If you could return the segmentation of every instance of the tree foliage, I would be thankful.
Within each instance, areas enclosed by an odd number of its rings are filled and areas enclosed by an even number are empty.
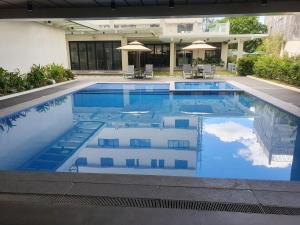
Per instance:
[[[264,39],[262,43],[257,49],[257,50],[262,51],[266,54],[269,55],[273,55],[278,56],[280,55],[283,42],[283,37],[280,35],[273,35],[275,36],[270,36]]]
[[[221,22],[230,22],[230,34],[259,34],[266,33],[267,31],[267,27],[266,25],[259,22],[258,17],[252,16],[242,16],[238,17],[226,17],[218,21]],[[244,51],[248,52],[252,52],[256,51],[256,48],[262,43],[262,39],[257,39],[253,40],[247,41],[244,44]]]

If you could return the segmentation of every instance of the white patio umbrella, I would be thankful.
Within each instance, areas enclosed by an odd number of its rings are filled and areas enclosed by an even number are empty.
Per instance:
[[[213,50],[217,48],[215,47],[207,44],[203,41],[200,40],[192,42],[192,44],[187,46],[183,48],[181,49],[185,51],[200,50]]]
[[[211,50],[216,49],[216,47],[206,44],[204,41],[199,40],[197,41],[192,42],[192,44],[187,46],[181,49],[184,50],[198,50],[196,49]]]
[[[134,42],[131,42],[127,45],[120,47],[116,48],[119,50],[129,51],[132,52],[136,52],[137,54],[136,60],[137,64],[137,66],[140,70],[140,53],[143,52],[147,52],[152,51],[152,50],[144,46],[143,45],[143,44],[137,41],[132,41]]]

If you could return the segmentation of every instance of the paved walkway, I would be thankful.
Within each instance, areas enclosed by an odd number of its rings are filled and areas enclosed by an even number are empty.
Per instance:
[[[20,96],[3,100],[0,100],[0,109],[12,106],[44,96],[52,94],[56,92],[81,85],[85,83],[93,81],[100,82],[154,82],[173,81],[192,81],[194,80],[185,80],[180,77],[156,77],[151,80],[131,80],[125,79],[119,76],[88,76],[90,77],[81,76],[74,82],[59,86]],[[300,108],[300,92],[298,92],[274,85],[259,80],[255,80],[247,77],[230,77],[220,76],[215,79],[228,80],[232,80],[248,86],[253,89],[257,90],[281,100],[292,104]],[[195,80],[196,81],[200,80]]]
[[[290,103],[299,107],[300,107],[300,92],[298,92],[285,88],[275,85],[271,84],[258,80],[253,79],[246,77],[233,77],[228,79],[233,80],[249,87],[254,89],[265,93],[283,101]]]

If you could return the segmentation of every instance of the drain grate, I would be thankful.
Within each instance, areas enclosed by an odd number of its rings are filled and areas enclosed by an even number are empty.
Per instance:
[[[287,215],[300,215],[300,208],[269,206],[254,204],[235,203],[215,202],[195,201],[162,199],[140,198],[119,197],[97,196],[93,197],[89,196],[65,195],[36,194],[0,194],[0,201],[7,201],[31,203],[45,204],[68,205],[76,206],[80,205],[87,206],[98,206],[102,207],[106,206],[119,207],[153,208],[181,209],[184,210],[213,211],[237,212],[246,213],[268,214]]]

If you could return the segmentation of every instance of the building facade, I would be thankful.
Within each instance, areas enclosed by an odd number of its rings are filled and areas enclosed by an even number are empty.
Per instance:
[[[286,52],[291,56],[295,56],[300,54],[300,17],[299,13],[294,15],[269,16],[265,17],[265,23],[268,27],[269,34],[272,35],[282,35],[283,39],[282,54]]]
[[[48,21],[8,21],[0,22],[1,35],[0,40],[0,57],[1,67],[10,70],[19,69],[23,72],[27,72],[33,64],[45,65],[51,63],[58,63],[70,68],[78,73],[96,73],[100,74],[111,73],[120,73],[128,68],[127,66],[135,63],[135,55],[131,52],[122,51],[115,49],[136,40],[142,43],[153,51],[141,54],[141,65],[154,64],[154,69],[165,70],[169,71],[171,75],[185,63],[192,63],[192,59],[200,58],[205,59],[215,64],[227,65],[228,43],[238,43],[238,57],[243,56],[243,43],[248,40],[267,36],[267,34],[251,34],[233,35],[229,33],[230,23],[218,23],[215,19],[201,18],[170,18],[166,19],[144,19],[94,20],[80,21],[59,19]],[[215,50],[206,50],[182,51],[182,48],[197,40],[202,40],[215,47]]]
[[[215,64],[223,64],[226,68],[228,53],[228,43],[238,43],[238,57],[243,56],[243,44],[245,41],[266,36],[265,34],[252,34],[234,35],[230,34],[230,23],[219,23],[214,20],[203,18],[176,18],[172,19],[146,19],[132,20],[134,19],[120,20],[72,21],[76,24],[82,26],[81,30],[71,29],[67,30],[66,35],[69,48],[70,58],[70,64],[72,69],[79,72],[95,71],[107,71],[126,70],[127,66],[135,63],[133,52],[120,52],[115,48],[128,44],[129,42],[137,40],[141,42],[153,51],[141,54],[141,65],[149,64],[153,64],[155,69],[164,69],[169,70],[171,75],[185,63],[192,63],[192,59],[200,58],[208,60]],[[183,51],[182,48],[197,40],[202,40],[217,48],[213,50],[203,50]]]

